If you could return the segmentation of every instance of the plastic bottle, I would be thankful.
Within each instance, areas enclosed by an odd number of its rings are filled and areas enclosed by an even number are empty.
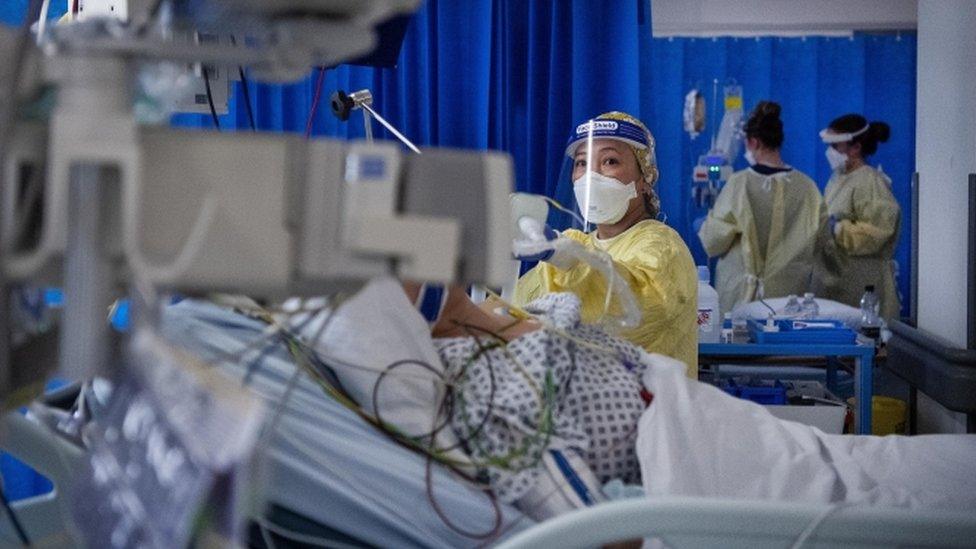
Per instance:
[[[720,338],[720,330],[719,299],[717,291],[709,285],[710,273],[708,266],[698,266],[698,275],[699,279],[698,290],[698,334],[700,343],[718,343]]]
[[[867,285],[860,302],[861,316],[860,331],[866,336],[874,339],[878,338],[880,334],[881,320],[879,315],[880,303],[878,296],[875,294],[873,285]]]
[[[792,317],[796,317],[800,315],[802,310],[801,305],[796,295],[792,294],[788,295],[788,300],[782,311],[783,315]]]
[[[801,318],[810,319],[814,319],[820,317],[820,312],[819,307],[814,297],[814,294],[809,292],[804,294],[804,299],[800,306],[800,314]]]
[[[721,342],[729,344],[734,342],[732,314],[731,312],[725,312],[724,314],[721,333]]]

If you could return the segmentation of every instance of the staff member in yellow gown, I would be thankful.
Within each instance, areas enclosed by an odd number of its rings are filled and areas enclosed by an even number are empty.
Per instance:
[[[897,243],[901,214],[900,208],[891,191],[891,180],[880,171],[866,164],[866,159],[876,152],[879,142],[886,142],[890,134],[889,125],[883,122],[869,122],[859,114],[847,114],[834,120],[819,134],[827,147],[826,156],[834,172],[824,192],[829,216],[829,237],[818,269],[819,295],[857,307],[867,285],[873,285],[880,296],[881,317],[897,318],[900,307],[895,281],[893,256]]]
[[[657,219],[661,206],[653,187],[658,179],[653,136],[639,120],[625,113],[609,112],[577,127],[567,145],[567,155],[572,163],[572,176],[577,202],[586,222],[596,225],[596,231],[565,230],[562,235],[578,242],[588,249],[605,251],[613,261],[615,269],[628,284],[636,298],[642,314],[641,325],[620,335],[651,352],[656,352],[681,360],[689,366],[688,375],[697,380],[697,284],[696,269],[689,250],[677,232]],[[521,278],[516,287],[514,303],[523,305],[550,292],[573,292],[581,298],[583,322],[595,322],[603,312],[607,286],[604,276],[586,263],[564,264],[558,261],[543,261]]]
[[[776,102],[762,101],[755,108],[744,127],[746,151],[745,156],[751,167],[732,174],[698,232],[706,253],[712,257],[718,256],[716,279],[721,311],[726,312],[741,304],[751,302],[760,297],[783,297],[791,294],[800,295],[811,290],[811,280],[815,265],[817,241],[827,220],[826,209],[816,184],[808,176],[784,163],[780,151],[784,138],[783,124],[780,118],[781,107]],[[763,296],[758,296],[760,285],[763,289]]]

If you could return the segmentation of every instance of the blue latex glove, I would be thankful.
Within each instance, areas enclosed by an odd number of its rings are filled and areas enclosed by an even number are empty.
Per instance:
[[[699,233],[701,228],[707,217],[708,216],[697,217],[693,222],[693,230],[695,234]]]

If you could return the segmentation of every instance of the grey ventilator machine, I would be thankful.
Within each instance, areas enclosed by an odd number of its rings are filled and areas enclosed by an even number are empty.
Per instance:
[[[138,384],[120,382],[116,392],[131,391],[119,422],[142,422],[127,441],[127,450],[167,450],[146,465],[187,479],[230,478],[224,474],[254,446],[263,412],[256,399],[159,349],[153,334],[138,330],[122,339],[106,324],[106,310],[116,298],[130,296],[137,325],[151,325],[162,300],[170,294],[238,293],[267,300],[353,290],[371,278],[389,273],[405,279],[502,287],[511,276],[512,228],[509,197],[514,185],[511,159],[505,154],[428,148],[416,155],[394,142],[354,142],[255,132],[187,131],[138,123],[135,104],[172,99],[170,91],[146,84],[198,77],[201,66],[248,69],[257,80],[288,82],[304,77],[313,66],[329,66],[366,53],[377,43],[374,28],[385,19],[415,11],[418,0],[177,0],[145,1],[109,1],[115,17],[88,16],[64,25],[47,25],[28,35],[0,28],[0,85],[10,87],[0,121],[0,316],[0,397],[7,411],[38,392],[38,384],[54,372],[68,380],[138,378]],[[0,440],[6,450],[25,459],[55,482],[55,494],[17,505],[20,526],[36,540],[185,542],[180,532],[151,529],[132,521],[133,508],[98,494],[118,494],[119,486],[98,481],[97,467],[124,466],[111,435],[87,449],[18,414],[9,413]],[[10,298],[23,288],[63,287],[65,302],[59,322],[37,333],[14,329]],[[72,515],[71,481],[83,468],[92,505],[114,529],[88,524],[80,537],[65,518]],[[190,501],[170,485],[128,485],[129,491],[162,494],[143,513],[164,513]],[[207,420],[191,428],[173,416],[182,404]],[[235,535],[235,519],[216,517],[214,530],[226,541]],[[54,99],[53,108],[38,117],[29,114],[45,97]],[[197,439],[210,432],[223,448],[218,453]],[[17,539],[7,520],[0,529],[7,539]],[[134,367],[149,355],[155,369]],[[386,123],[365,101],[357,105]],[[158,404],[164,397],[177,401],[168,410]],[[199,40],[205,34],[237,39]],[[42,2],[31,1],[34,21]],[[86,1],[91,15],[101,3]]]

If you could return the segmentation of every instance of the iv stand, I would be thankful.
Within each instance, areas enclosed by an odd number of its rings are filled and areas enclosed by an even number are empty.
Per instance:
[[[359,109],[363,110],[365,134],[367,142],[372,143],[373,139],[371,124],[371,118],[375,118],[401,142],[417,154],[421,154],[419,148],[400,132],[395,127],[372,108],[373,97],[369,89],[363,89],[347,95],[340,90],[335,92],[330,99],[333,112],[341,121],[348,120],[350,111]]]

